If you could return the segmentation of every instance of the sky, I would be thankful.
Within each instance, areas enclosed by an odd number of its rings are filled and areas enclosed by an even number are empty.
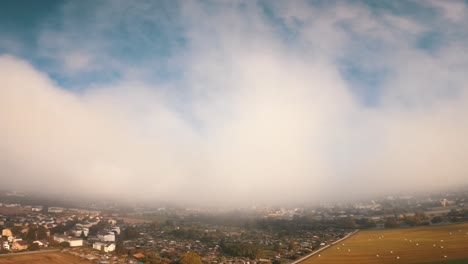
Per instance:
[[[164,201],[210,205],[246,205],[266,203],[305,203],[326,200],[340,200],[392,193],[451,188],[468,184],[468,52],[468,2],[451,0],[315,1],[123,1],[4,0],[0,2],[0,182],[1,188],[12,188],[58,194],[62,193],[133,200]]]

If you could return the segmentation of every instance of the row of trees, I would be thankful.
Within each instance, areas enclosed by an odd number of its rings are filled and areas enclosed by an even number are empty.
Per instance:
[[[424,225],[437,224],[446,221],[455,222],[460,221],[464,221],[468,220],[468,210],[457,210],[453,209],[445,216],[439,216],[429,217],[422,211],[416,211],[414,215],[404,215],[400,220],[395,217],[390,217],[385,219],[384,226],[387,228],[394,228],[399,227],[403,225],[410,226],[419,226]]]
[[[260,251],[259,247],[256,245],[251,244],[247,243],[235,242],[226,242],[223,238],[220,243],[220,247],[223,252],[224,253],[231,256],[238,257],[248,257],[252,259],[258,258],[257,257]]]
[[[36,240],[40,240],[47,239],[48,235],[48,230],[46,227],[42,226],[33,226],[29,227],[27,231],[23,233],[24,229],[25,228],[18,226],[16,226],[11,228],[11,229],[13,236],[21,238],[31,243],[32,242]]]
[[[352,217],[347,217],[339,218],[328,220],[316,220],[310,217],[305,216],[303,217],[297,217],[292,220],[278,219],[260,219],[256,221],[255,225],[257,228],[270,230],[275,231],[286,231],[286,233],[292,233],[303,230],[324,230],[330,228],[341,229],[345,229],[366,228],[375,227],[375,223],[370,219],[359,219],[357,220]]]
[[[452,222],[467,221],[468,219],[468,210],[466,209],[458,210],[452,209],[448,214],[448,220]]]

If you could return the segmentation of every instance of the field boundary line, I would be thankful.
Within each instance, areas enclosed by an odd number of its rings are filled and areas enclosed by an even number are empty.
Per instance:
[[[325,246],[303,257],[288,264],[296,264],[301,262],[309,258],[330,247],[335,244],[339,243],[359,232],[361,230],[356,229],[356,230],[340,239],[331,243],[331,244]]]

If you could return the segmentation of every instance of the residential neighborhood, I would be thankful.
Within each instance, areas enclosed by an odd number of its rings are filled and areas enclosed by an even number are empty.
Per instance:
[[[283,207],[253,206],[249,208],[231,210],[223,209],[136,206],[130,211],[121,210],[113,205],[97,205],[74,207],[13,203],[10,195],[6,201],[0,201],[0,252],[4,255],[27,251],[56,250],[82,258],[94,263],[177,263],[183,255],[192,252],[198,254],[204,263],[288,263],[300,258],[332,243],[359,229],[377,229],[421,225],[434,225],[468,220],[468,210],[464,209],[467,191],[421,196],[389,196],[367,201],[358,201],[347,204],[321,204],[314,207]]]

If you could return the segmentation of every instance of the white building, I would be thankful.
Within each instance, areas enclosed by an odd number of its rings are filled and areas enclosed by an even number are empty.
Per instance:
[[[93,244],[93,248],[98,250],[102,250],[107,253],[107,252],[111,252],[115,251],[115,244],[113,243],[106,243],[100,242],[96,242],[94,243]]]
[[[63,235],[54,235],[54,240],[60,243],[64,242],[68,242],[70,245],[70,247],[74,247],[83,246],[83,241],[81,238],[77,238],[69,236]]]
[[[30,209],[35,212],[39,212],[43,210],[43,206],[34,206]]]
[[[81,227],[77,225],[74,229],[71,230],[71,231],[75,237],[81,237],[82,233],[83,233],[85,237],[87,237],[89,232],[89,229],[85,227]]]
[[[42,247],[46,247],[49,245],[44,241],[37,240],[32,243],[34,243],[38,244],[38,246]]]
[[[3,241],[2,244],[2,248],[6,250],[10,250],[10,246],[8,242],[9,241]]]
[[[113,232],[105,232],[103,233],[99,233],[97,236],[99,240],[106,242],[114,242],[115,240],[115,233]]]
[[[62,213],[64,210],[64,208],[60,207],[49,207],[48,210],[49,213]]]

